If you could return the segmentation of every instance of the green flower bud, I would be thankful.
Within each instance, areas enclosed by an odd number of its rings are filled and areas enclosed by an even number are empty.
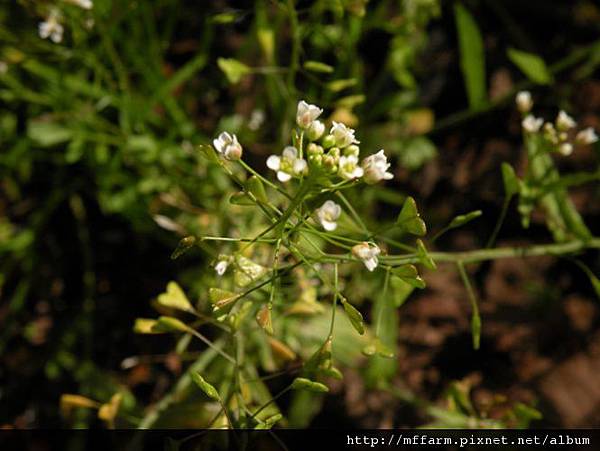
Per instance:
[[[310,156],[323,155],[324,151],[322,147],[314,143],[310,143],[307,147],[307,154],[310,158]]]
[[[360,150],[359,146],[352,144],[344,149],[343,153],[345,156],[349,156],[353,155],[357,157],[359,156]]]
[[[335,147],[329,148],[328,155],[332,157],[337,161],[339,159],[340,155],[341,152],[339,148]]]
[[[323,147],[323,148],[327,149],[334,146],[336,142],[336,140],[334,136],[330,134],[329,134],[325,136],[324,136],[321,142]]]

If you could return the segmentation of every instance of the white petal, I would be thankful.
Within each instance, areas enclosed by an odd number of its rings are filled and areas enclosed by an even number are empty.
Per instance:
[[[289,181],[292,177],[291,175],[287,173],[282,171],[278,171],[277,174],[278,181],[285,182]]]
[[[282,157],[285,159],[290,159],[292,160],[297,158],[298,153],[297,149],[291,146],[286,146],[288,147],[285,147],[282,153]]]
[[[337,227],[337,223],[335,222],[324,220],[322,220],[321,223],[323,227],[326,231],[334,231]]]
[[[372,272],[377,266],[378,264],[378,259],[375,257],[363,261],[367,269]]]
[[[266,162],[267,167],[272,170],[277,171],[280,169],[281,164],[281,160],[279,156],[275,155],[270,155],[272,156],[269,156]]]
[[[296,159],[294,163],[293,168],[295,175],[299,175],[306,169],[307,165],[306,161],[303,159]]]

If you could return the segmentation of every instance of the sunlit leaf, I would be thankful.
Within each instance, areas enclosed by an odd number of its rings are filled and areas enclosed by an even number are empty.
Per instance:
[[[191,333],[192,329],[180,320],[176,318],[172,317],[164,316],[160,316],[156,323],[152,328],[153,331],[160,332],[180,332]]]
[[[135,321],[134,327],[133,329],[135,333],[146,334],[153,334],[160,333],[162,332],[157,332],[154,328],[158,322],[154,319],[138,318]]]
[[[552,75],[550,72],[543,59],[537,55],[518,50],[510,47],[507,52],[509,58],[532,82],[545,85],[552,83],[553,79]]]
[[[190,312],[194,311],[193,307],[187,298],[187,297],[179,285],[176,282],[172,281],[168,283],[166,292],[159,295],[157,299],[158,303],[163,306],[183,311]]]
[[[237,60],[232,58],[218,58],[217,63],[219,67],[224,73],[231,84],[235,84],[239,82],[241,78],[251,72],[251,68]]]

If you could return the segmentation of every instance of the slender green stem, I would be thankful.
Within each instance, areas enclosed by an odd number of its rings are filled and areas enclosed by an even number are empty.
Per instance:
[[[501,212],[493,231],[486,245],[487,249],[491,248],[494,244],[496,240],[498,234],[505,219],[511,199],[511,196],[506,196],[504,200]]]
[[[472,324],[471,322],[472,331],[473,345],[474,349],[479,349],[480,345],[480,340],[481,322],[478,305],[477,298],[468,276],[465,270],[464,265],[462,261],[457,261],[457,266],[462,280],[467,290],[469,298],[472,308]]]
[[[190,329],[190,333],[208,346],[231,363],[235,364],[236,362],[234,358],[215,345],[214,343],[209,340],[196,330]]]
[[[600,238],[593,238],[587,241],[579,240],[575,240],[562,243],[529,246],[523,247],[506,247],[491,249],[481,249],[472,251],[458,252],[430,252],[429,254],[434,261],[439,262],[459,262],[468,263],[507,258],[520,258],[553,255],[557,256],[566,255],[590,249],[600,249]],[[408,255],[404,256],[386,256],[379,258],[384,262],[392,264],[419,263],[419,258],[415,255]],[[331,257],[332,253],[327,255]],[[347,257],[343,255],[340,257]]]

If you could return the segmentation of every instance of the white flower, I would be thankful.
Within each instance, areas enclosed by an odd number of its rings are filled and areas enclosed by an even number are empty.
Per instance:
[[[556,125],[559,131],[565,131],[575,127],[576,123],[572,117],[568,115],[565,111],[561,110],[558,115],[556,121]]]
[[[352,249],[352,254],[357,258],[363,261],[364,264],[369,271],[373,271],[377,267],[378,263],[378,256],[381,252],[380,248],[376,245],[371,243],[364,242],[354,246]]]
[[[520,91],[516,97],[516,101],[517,107],[520,112],[524,114],[529,113],[533,106],[533,103],[530,91]]]
[[[217,139],[213,140],[213,145],[218,152],[223,155],[226,159],[231,160],[239,160],[242,155],[242,147],[239,143],[235,134],[230,134],[227,132],[222,132]]]
[[[49,38],[55,43],[59,43],[62,41],[64,30],[63,26],[59,23],[60,15],[57,10],[52,10],[46,20],[42,22],[38,25],[38,29],[39,35],[43,40]]]
[[[314,121],[320,116],[323,110],[315,105],[309,104],[303,100],[298,103],[297,110],[296,119],[297,125],[304,129],[308,128],[311,124]]]
[[[362,177],[364,172],[362,167],[358,166],[358,157],[354,155],[350,155],[348,156],[343,156],[339,157],[338,168],[338,175],[344,179],[349,180]]]
[[[543,119],[541,118],[535,118],[533,115],[529,114],[522,121],[522,126],[524,130],[530,133],[534,133],[538,132],[543,124]]]
[[[374,184],[382,180],[389,180],[393,178],[393,174],[387,171],[390,166],[382,148],[379,152],[368,157],[363,160],[362,165],[364,172],[364,179],[367,184]]]
[[[570,143],[562,143],[559,147],[559,152],[563,155],[567,156],[571,154],[573,151],[573,145]]]
[[[348,146],[351,144],[359,144],[359,141],[356,140],[354,135],[355,131],[343,124],[333,121],[333,125],[329,133],[334,136],[336,147],[343,148]]]
[[[598,141],[598,136],[595,131],[591,126],[585,129],[578,132],[575,138],[576,142],[582,145],[587,145],[592,144]]]
[[[316,210],[317,216],[321,224],[326,231],[332,231],[336,229],[337,225],[336,221],[339,217],[342,211],[340,206],[331,200],[327,200],[320,208]]]
[[[217,262],[217,263],[214,268],[218,276],[222,276],[226,271],[229,265],[229,261],[226,259],[222,259]]]
[[[277,171],[277,177],[280,182],[288,182],[293,176],[298,176],[306,172],[307,168],[307,161],[298,157],[298,152],[296,148],[288,146],[282,151],[282,156],[272,155],[268,158],[266,163],[268,168]]]
[[[93,5],[93,1],[91,0],[68,0],[70,4],[71,3],[82,8],[87,10],[92,9]]]
[[[312,141],[315,141],[319,139],[323,134],[325,130],[325,124],[320,121],[316,120],[312,122],[308,128],[307,133],[308,138]]]

